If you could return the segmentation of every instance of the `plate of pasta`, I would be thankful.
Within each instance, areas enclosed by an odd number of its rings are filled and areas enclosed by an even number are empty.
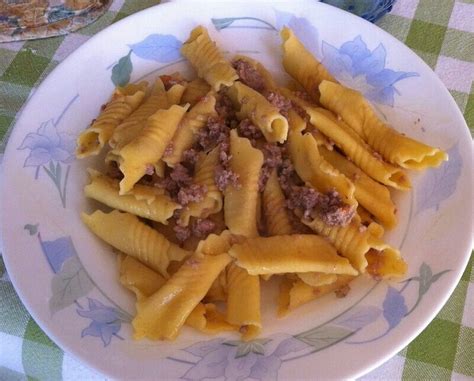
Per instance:
[[[203,2],[190,13],[190,2],[174,2],[153,7],[116,23],[88,41],[53,71],[29,101],[14,129],[4,159],[1,220],[7,268],[20,297],[36,321],[56,343],[94,369],[114,378],[215,379],[240,380],[338,378],[358,377],[387,360],[421,332],[447,300],[459,280],[468,259],[472,228],[472,147],[468,129],[454,101],[435,74],[408,48],[370,23],[332,7],[314,2]]]

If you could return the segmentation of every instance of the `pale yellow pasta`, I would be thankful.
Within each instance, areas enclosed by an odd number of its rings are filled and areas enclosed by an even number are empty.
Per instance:
[[[179,219],[180,225],[187,226],[191,217],[207,218],[211,214],[217,213],[222,209],[223,201],[222,193],[219,190],[215,182],[215,172],[216,168],[219,163],[219,148],[217,147],[207,154],[203,152],[200,154],[195,167],[195,174],[193,179],[193,183],[206,187],[206,192],[201,201],[192,202],[183,207]]]
[[[232,235],[228,230],[224,230],[221,234],[211,234],[204,240],[200,241],[196,251],[205,255],[216,255],[228,252],[231,246],[234,242],[234,239]]]
[[[324,238],[316,235],[309,235],[296,234],[292,235],[284,235],[269,237],[264,237],[248,238],[239,244],[235,244],[230,248],[229,253],[236,261],[237,265],[247,270],[250,275],[275,274],[302,272],[320,272],[334,274],[357,275],[357,271],[353,268],[347,259],[338,255],[335,248]]]
[[[209,94],[204,97],[193,107],[185,114],[176,131],[170,144],[172,149],[171,153],[163,157],[163,161],[170,167],[173,167],[181,161],[182,159],[183,152],[193,146],[197,139],[196,133],[205,126],[209,117],[217,115],[215,108],[216,100],[213,94]]]
[[[164,178],[165,174],[166,164],[163,160],[159,160],[159,161],[153,164],[155,174],[159,177],[162,178]]]
[[[227,271],[224,269],[213,283],[204,298],[204,302],[225,302],[227,299]]]
[[[285,278],[280,285],[280,291],[278,299],[278,316],[282,317],[286,315],[291,311],[300,306],[322,296],[341,289],[347,286],[354,278],[353,276],[343,275],[337,275],[336,281],[328,284],[315,287],[311,286],[299,279],[295,280]]]
[[[338,192],[343,202],[354,207],[358,205],[354,194],[355,190],[354,184],[341,172],[322,157],[319,151],[318,145],[316,141],[310,133],[305,133],[303,136],[300,132],[294,131],[290,131],[288,141],[289,155],[297,173],[304,182],[322,193],[327,193],[333,190]]]
[[[108,177],[94,170],[89,170],[91,182],[84,187],[84,194],[88,197],[96,200],[112,208],[121,210],[148,219],[166,224],[169,218],[171,218],[175,210],[182,207],[176,203],[159,188],[142,185],[138,185],[127,195],[119,195],[119,181]]]
[[[116,128],[109,142],[110,146],[115,149],[115,152],[127,144],[140,134],[145,125],[146,120],[155,113],[158,109],[167,109],[173,105],[179,103],[185,88],[183,85],[179,84],[173,85],[170,89],[166,91],[162,81],[158,78],[155,83],[150,96],[129,116],[121,123]]]
[[[334,150],[329,150],[323,146],[320,149],[322,156],[334,167],[351,179],[355,187],[355,191],[354,195],[358,202],[380,222],[388,229],[395,227],[397,220],[395,212],[396,208],[391,199],[391,195],[387,187],[375,181],[366,174],[352,162]]]
[[[342,117],[347,124],[352,128],[376,151],[388,162],[399,165],[404,168],[420,170],[430,167],[437,167],[444,161],[448,159],[447,154],[438,148],[431,147],[408,137],[398,132],[379,119],[366,99],[359,92],[329,81],[325,81],[320,84],[321,102],[324,106]]]
[[[139,301],[148,297],[153,294],[162,286],[166,283],[166,279],[158,273],[152,270],[131,256],[125,255],[121,253],[118,257],[119,265],[119,280],[122,285],[131,291],[135,293],[136,297]]]
[[[191,253],[168,241],[165,237],[149,226],[139,221],[137,217],[128,213],[123,213],[116,210],[109,213],[105,213],[97,209],[95,212],[89,215],[82,213],[81,218],[88,228],[101,239],[120,251],[137,259],[144,264],[154,270],[159,272],[163,277],[168,277],[167,268],[171,261],[180,261],[190,255]]]
[[[271,236],[291,234],[293,230],[286,206],[286,199],[280,186],[276,170],[273,170],[266,184],[262,195],[263,205],[263,210],[265,218],[267,233]]]
[[[283,41],[282,45],[283,51],[283,65],[286,72],[299,83],[312,98],[315,102],[319,99],[319,92],[318,87],[323,80],[327,80],[337,82],[331,74],[327,70],[303,45],[294,34],[291,29],[285,27],[281,30],[280,34]]]
[[[235,82],[233,86],[228,90],[228,95],[239,110],[236,114],[239,119],[243,119],[248,118],[258,127],[268,142],[277,142],[282,143],[287,140],[288,128],[288,120],[282,115],[281,115],[278,108],[269,103],[265,97],[256,91],[240,82]]]
[[[128,85],[123,88],[117,88],[109,101],[99,115],[86,130],[79,135],[77,142],[76,157],[83,158],[92,155],[97,155],[112,136],[114,131],[120,123],[124,120],[138,107],[145,97],[146,81],[137,85]]]
[[[238,79],[238,75],[229,62],[225,60],[223,56],[216,46],[215,42],[210,39],[207,29],[201,26],[199,26],[192,30],[190,36],[186,42],[182,45],[181,52],[189,61],[196,70],[199,76],[208,82],[215,91],[219,91],[222,86],[229,87]]]
[[[207,256],[199,254],[195,254],[186,260],[177,272],[154,294],[147,299],[137,303],[137,314],[132,322],[135,339],[148,338],[154,340],[160,340],[164,339],[171,340],[175,339],[186,320],[193,310],[201,301],[218,275],[231,259],[227,254],[212,256]]]
[[[384,162],[362,139],[358,134],[342,121],[337,119],[331,112],[321,108],[305,107],[305,110],[310,117],[311,124],[334,142],[345,154],[350,159],[369,176],[383,184],[402,190],[408,190],[411,186],[408,177],[402,169],[397,166]]]
[[[385,231],[383,227],[383,226],[376,222],[374,220],[373,216],[364,208],[359,205],[357,209],[357,213],[355,217],[355,220],[357,220],[368,228],[373,236],[380,238],[382,237]]]
[[[248,237],[253,237],[258,235],[257,224],[257,199],[259,196],[258,184],[261,168],[263,164],[263,155],[261,151],[253,147],[248,139],[239,137],[236,130],[232,130],[230,136],[230,169],[238,175],[239,186],[228,185],[224,193],[224,208],[225,222],[231,233]]]
[[[135,184],[147,172],[147,165],[152,165],[162,158],[164,152],[186,111],[189,106],[181,106],[173,105],[169,109],[163,110],[159,110],[147,119],[146,125],[140,134],[118,152],[118,159],[119,167],[124,176],[120,183],[120,194],[125,194],[131,190]]]
[[[361,273],[365,272],[368,265],[366,256],[370,249],[374,249],[383,252],[391,258],[396,258],[403,261],[398,251],[382,241],[380,238],[373,234],[372,230],[355,221],[346,226],[337,226],[333,227],[329,226],[317,217],[313,221],[301,220],[309,227],[322,236],[327,237],[341,255],[348,259],[353,267]],[[398,274],[399,277],[404,274]]]
[[[210,85],[204,80],[200,78],[197,78],[187,83],[185,90],[180,101],[184,104],[189,103],[191,107],[198,103],[201,99],[203,97],[211,90]]]
[[[191,313],[186,320],[186,325],[190,326],[204,333],[213,334],[225,331],[235,331],[236,327],[226,322],[224,314],[217,310],[216,306],[211,303],[202,304],[204,303],[199,303],[194,309]]]
[[[262,328],[261,320],[260,301],[260,281],[258,276],[253,275],[249,275],[247,271],[233,264],[228,267],[227,274],[227,321],[231,324],[239,327],[239,331],[242,335],[242,339],[245,341],[251,340],[259,334]]]
[[[379,279],[382,278],[387,278],[400,277],[405,275],[408,267],[406,262],[401,257],[399,251],[394,249],[388,250],[378,250],[372,249],[366,254],[367,262],[368,260],[367,272],[374,277]]]
[[[333,274],[317,272],[303,272],[301,273],[297,273],[297,276],[305,283],[313,287],[317,287],[334,283],[337,279],[337,275]]]

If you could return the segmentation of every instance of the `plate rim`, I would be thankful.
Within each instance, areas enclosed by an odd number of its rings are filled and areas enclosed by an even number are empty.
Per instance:
[[[124,25],[132,22],[135,18],[139,19],[145,14],[161,9],[177,7],[188,0],[175,0],[153,6],[130,15],[108,26],[90,38],[55,67],[39,85],[20,111],[10,132],[2,161],[2,179],[0,185],[0,233],[3,245],[3,258],[7,272],[17,294],[30,315],[47,336],[63,351],[80,363],[92,370],[108,377],[114,376],[100,364],[94,364],[86,358],[76,354],[69,344],[63,343],[61,337],[55,334],[54,330],[46,329],[46,321],[38,315],[17,283],[16,275],[8,271],[14,266],[10,264],[10,252],[14,251],[12,242],[7,243],[4,226],[8,223],[4,211],[6,202],[6,191],[8,180],[3,175],[5,164],[13,154],[9,153],[14,150],[11,137],[18,131],[17,126],[22,120],[32,100],[39,93],[49,86],[54,73],[60,70],[81,55],[93,41],[100,39],[108,33],[114,33],[115,29],[120,30]],[[416,338],[433,320],[451,297],[461,278],[469,261],[474,239],[472,233],[465,243],[463,265],[457,269],[453,269],[455,282],[451,282],[449,287],[444,288],[444,294],[441,302],[436,304],[428,318],[426,316],[420,321],[416,321],[409,335],[404,334],[398,345],[394,345],[376,360],[365,366],[361,366],[359,370],[347,377],[357,378],[372,371],[387,361]],[[458,120],[464,125],[462,132],[465,136],[459,139],[468,139],[472,141],[467,124],[458,106],[444,84],[434,71],[412,49],[392,35],[378,26],[348,12],[324,3],[307,1],[308,6],[316,8],[321,7],[350,18],[364,22],[379,33],[396,45],[402,46],[411,53],[410,59],[414,59],[430,73],[438,88],[442,88],[442,95],[444,99],[449,98],[449,108],[454,109]],[[275,6],[289,3],[285,1],[274,2],[267,0],[257,0],[251,5],[260,6]],[[205,3],[215,3],[220,4],[228,1],[205,0]],[[242,0],[231,3],[234,5],[249,4]],[[473,201],[471,196],[468,211],[473,211]],[[470,231],[473,232],[474,222],[471,218]],[[471,159],[473,155],[473,143],[470,147]],[[472,171],[470,171],[471,183],[473,178]],[[473,168],[472,159],[468,165]]]

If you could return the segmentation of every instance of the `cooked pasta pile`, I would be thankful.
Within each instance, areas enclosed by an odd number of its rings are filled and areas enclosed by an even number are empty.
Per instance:
[[[99,210],[81,216],[88,229],[119,251],[120,282],[136,294],[135,338],[175,339],[184,324],[206,333],[237,331],[245,341],[256,337],[262,329],[260,306],[260,283],[272,277],[281,278],[277,312],[282,316],[299,306],[332,291],[340,298],[350,291],[349,282],[364,273],[379,279],[402,276],[408,269],[398,250],[383,241],[384,230],[394,228],[397,223],[396,207],[392,201],[389,187],[408,192],[411,185],[405,169],[419,170],[437,166],[448,157],[443,151],[416,141],[398,132],[379,119],[362,94],[341,85],[305,48],[289,28],[281,30],[283,67],[295,82],[281,87],[260,63],[242,55],[227,61],[210,38],[206,29],[200,26],[193,30],[181,50],[199,76],[192,80],[183,79],[179,73],[161,76],[150,86],[145,82],[117,88],[98,116],[78,138],[77,157],[96,155],[106,149],[106,172],[89,169],[90,182],[84,189],[85,195],[113,209],[110,213]]]

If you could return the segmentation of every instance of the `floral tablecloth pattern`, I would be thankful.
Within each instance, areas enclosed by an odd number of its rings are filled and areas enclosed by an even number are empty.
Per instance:
[[[465,117],[470,130],[474,132],[474,5],[473,0],[398,0],[390,13],[378,21],[378,25],[405,43],[427,62],[446,85]],[[455,380],[474,379],[474,265],[472,257],[456,289],[446,305],[426,329],[410,344],[386,363],[362,378],[366,380],[433,379],[451,379]],[[66,35],[41,40],[21,41],[0,44],[0,161],[10,131],[27,100],[46,76],[70,53],[96,33],[110,24],[130,14],[150,6],[158,4],[159,0],[114,0],[104,15],[91,25]],[[26,379],[55,380],[103,380],[105,377],[86,367],[56,346],[38,326],[21,303],[10,281],[0,255],[0,380],[22,380]]]

